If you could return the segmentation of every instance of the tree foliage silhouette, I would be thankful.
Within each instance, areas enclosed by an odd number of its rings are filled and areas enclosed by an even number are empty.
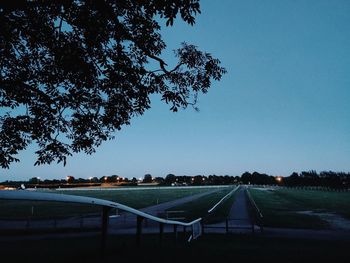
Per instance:
[[[146,183],[152,183],[152,179],[153,181],[152,176],[151,174],[145,174],[144,177],[143,182]]]
[[[20,161],[15,156],[33,142],[38,145],[36,165],[55,161],[66,163],[66,157],[75,152],[83,151],[90,154],[104,141],[114,138],[114,132],[129,124],[132,117],[143,114],[150,106],[150,95],[158,93],[174,112],[191,105],[195,107],[198,93],[207,93],[212,80],[219,80],[226,71],[212,55],[198,50],[196,46],[184,43],[173,53],[179,62],[170,67],[161,57],[161,53],[167,47],[160,34],[162,20],[168,26],[172,26],[178,14],[189,25],[194,25],[196,14],[200,13],[199,0],[158,1],[154,0],[118,0],[78,1],[21,1],[20,7],[12,6],[6,1],[0,3],[0,105],[1,109],[0,122],[0,165],[4,168],[9,168],[10,163]]]

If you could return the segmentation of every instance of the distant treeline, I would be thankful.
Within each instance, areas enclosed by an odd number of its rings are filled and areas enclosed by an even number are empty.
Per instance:
[[[176,176],[172,174],[167,175],[164,179],[159,177],[159,183],[166,185],[181,185],[185,184],[190,185],[216,185],[239,184],[269,185],[277,185],[293,187],[298,186],[317,186],[335,188],[350,188],[350,173],[326,171],[318,173],[312,170],[313,171],[304,171],[299,174],[295,172],[286,177],[278,176],[274,176],[262,173],[254,172],[253,173],[247,172],[243,173],[241,176],[232,176],[224,175],[226,176],[209,175],[208,177],[199,175],[194,177],[184,176]]]
[[[350,173],[341,172],[325,171],[318,173],[312,170],[299,173],[294,172],[289,176],[285,177],[281,176],[274,176],[262,173],[254,172],[245,172],[240,176],[218,175],[212,175],[206,176],[202,175],[190,176],[178,176],[173,174],[169,174],[164,177],[154,177],[150,174],[146,174],[143,178],[136,179],[135,177],[131,179],[126,178],[116,175],[99,177],[91,177],[87,179],[81,178],[76,179],[72,176],[67,176],[65,180],[42,180],[38,177],[34,177],[26,181],[6,181],[0,184],[2,185],[16,187],[20,187],[22,184],[27,187],[65,188],[66,187],[99,186],[103,184],[109,184],[112,186],[135,186],[139,184],[150,184],[179,186],[190,185],[218,185],[241,184],[268,185],[277,185],[293,187],[300,186],[316,186],[334,188],[350,188]]]
[[[302,172],[299,174],[294,172],[293,174],[287,177],[283,178],[283,184],[286,186],[318,186],[334,188],[350,188],[350,173],[339,172],[325,171],[318,173],[315,171],[309,171],[307,172]]]

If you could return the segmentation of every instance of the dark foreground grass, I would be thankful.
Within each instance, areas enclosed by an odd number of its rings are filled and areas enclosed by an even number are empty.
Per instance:
[[[157,188],[142,190],[83,190],[61,191],[50,191],[50,192],[66,194],[78,195],[91,197],[114,201],[130,206],[137,209],[158,204],[159,203],[170,201],[190,195],[201,193],[214,188],[175,188]],[[30,219],[61,217],[65,217],[78,216],[90,214],[98,214],[101,212],[101,208],[97,206],[79,204],[67,203],[32,201],[6,200],[0,200],[0,218],[15,219],[32,218]]]
[[[350,199],[350,192],[334,192],[291,189],[283,188],[272,190],[266,190],[252,189],[248,189],[264,217],[264,225],[274,227],[306,228],[319,229],[325,229],[331,227],[328,222],[324,220],[316,213],[336,213],[346,218],[350,219],[350,207],[349,203]],[[315,214],[310,213],[306,214],[302,213],[311,211]]]
[[[107,244],[107,248],[102,259],[99,248],[99,236],[38,240],[24,241],[26,240],[16,241],[0,242],[1,262],[73,262],[82,262],[86,263],[99,262],[156,262],[263,262],[349,262],[348,250],[350,242],[346,241],[331,241],[288,239],[276,239],[239,235],[205,235],[191,243],[186,243],[181,234],[176,244],[173,235],[167,234],[164,238],[161,246],[157,235],[144,235],[140,246],[136,246],[135,236],[109,236]]]

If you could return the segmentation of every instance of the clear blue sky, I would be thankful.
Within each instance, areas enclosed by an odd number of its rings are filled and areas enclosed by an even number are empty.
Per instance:
[[[178,175],[217,174],[239,175],[245,171],[265,172],[274,175],[290,175],[293,171],[316,170],[350,171],[350,1],[321,0],[229,1],[207,1],[201,1],[202,14],[198,16],[196,25],[192,27],[176,20],[175,27],[163,29],[164,38],[168,45],[168,51],[164,53],[164,59],[184,41],[197,45],[220,59],[228,71],[221,82],[215,82],[209,93],[199,98],[200,113],[190,109],[176,113],[170,112],[168,106],[161,103],[157,97],[153,97],[152,108],[143,116],[134,118],[131,125],[116,134],[116,140],[104,143],[94,155],[79,154],[69,158],[66,167],[54,164],[34,167],[35,158],[33,146],[19,155],[21,162],[13,165],[9,170],[1,170],[0,181],[7,180],[27,179],[37,175],[43,178],[63,178],[67,175],[78,177],[101,176],[115,174],[127,177],[142,177],[146,172],[159,177],[173,172]]]

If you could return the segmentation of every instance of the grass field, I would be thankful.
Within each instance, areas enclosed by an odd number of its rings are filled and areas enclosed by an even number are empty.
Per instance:
[[[224,221],[228,215],[230,209],[234,200],[235,192],[229,197],[222,202],[212,213],[208,214],[208,210],[214,206],[217,203],[226,195],[231,191],[237,187],[235,186],[233,187],[225,188],[220,191],[210,194],[201,198],[172,208],[167,210],[174,211],[172,210],[184,211],[184,213],[180,213],[185,217],[185,221],[189,221],[188,222],[200,217],[205,217],[205,223],[214,223]]]
[[[206,234],[191,243],[185,242],[190,234],[179,232],[177,242],[175,242],[174,234],[164,234],[163,242],[160,246],[158,235],[149,234],[142,236],[141,246],[136,245],[135,235],[109,235],[107,239],[107,247],[103,260],[99,251],[101,237],[99,232],[83,232],[80,237],[71,237],[71,233],[50,239],[29,240],[18,238],[13,234],[14,242],[9,238],[0,238],[0,253],[2,262],[82,262],[86,263],[101,262],[245,262],[349,262],[348,249],[350,245],[350,241],[321,240],[297,239],[269,238],[263,235],[221,234]],[[263,213],[266,226],[304,228],[326,228],[330,226],[317,215],[312,216],[300,213],[300,211],[330,212],[337,213],[346,218],[350,217],[349,204],[350,193],[296,190],[280,188],[275,190],[249,188],[250,193]],[[107,190],[95,191],[62,191],[63,193],[90,196],[121,202],[138,208],[175,199],[192,194],[209,190],[213,188],[161,188],[159,189],[112,191]],[[217,192],[172,209],[182,209],[188,211],[187,220],[203,216],[208,210],[234,187],[226,187]],[[213,214],[213,221],[225,218],[235,197],[234,193],[223,202]],[[0,214],[14,215],[23,208],[21,203],[0,202]],[[81,206],[56,204],[62,208],[54,206],[56,214],[90,212]],[[46,217],[51,210],[48,210],[46,201],[41,208],[43,214],[38,216]],[[31,209],[31,203],[26,209]]]
[[[174,244],[174,235],[166,234],[161,245],[159,243],[158,235],[149,235],[143,236],[140,248],[136,245],[135,236],[109,236],[104,258],[101,259],[99,251],[99,236],[38,240],[28,240],[0,242],[1,261],[6,262],[78,262],[88,263],[97,262],[194,262],[279,262],[338,262],[348,262],[348,250],[350,242],[346,241],[331,241],[288,239],[275,239],[253,236],[229,235],[217,235],[207,234],[190,243],[185,242],[180,233],[178,242]]]
[[[158,188],[141,189],[113,190],[82,190],[60,191],[49,191],[51,192],[75,195],[87,196],[109,200],[121,203],[137,209],[158,204],[164,202],[173,200],[190,195],[201,193],[213,189],[208,187],[188,188]],[[96,214],[101,212],[101,208],[97,206],[78,204],[74,204],[50,202],[41,202],[5,200],[0,200],[0,218],[43,218],[62,217],[77,216],[91,214]]]
[[[325,191],[307,190],[280,188],[272,190],[266,189],[258,189],[250,188],[249,190],[252,196],[264,217],[264,225],[274,227],[308,228],[320,229],[325,228],[331,228],[332,226],[322,215],[331,213],[332,215],[336,214],[348,219],[350,219],[350,192],[337,192]]]

